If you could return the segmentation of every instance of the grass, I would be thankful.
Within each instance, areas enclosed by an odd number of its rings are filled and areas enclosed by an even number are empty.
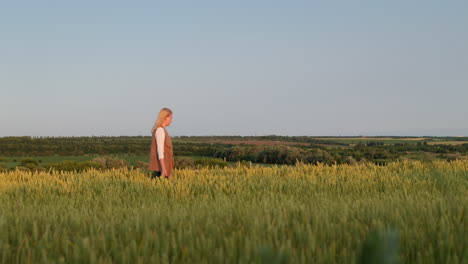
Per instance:
[[[95,158],[97,156],[37,156],[25,157],[16,156],[12,157],[6,157],[2,158],[3,162],[6,166],[6,168],[13,168],[21,164],[22,159],[33,159],[39,162],[40,165],[44,165],[50,163],[54,163],[73,160],[74,161],[89,161]]]
[[[33,173],[17,171],[0,173],[0,263],[201,263],[355,263],[359,260],[372,259],[388,252],[391,259],[405,263],[467,263],[468,161],[441,162],[435,161],[431,163],[401,162],[382,167],[366,164],[354,166],[299,165],[278,167],[242,166],[219,169],[177,170],[173,180],[152,181],[140,170],[110,170],[102,172],[93,170],[82,173]],[[385,233],[390,233],[388,242],[377,245]]]
[[[21,164],[22,159],[33,159],[41,162],[39,165],[45,165],[51,163],[56,163],[66,161],[80,161],[78,162],[86,161],[90,161],[99,156],[86,155],[81,156],[43,156],[21,157],[18,156],[14,157],[3,157],[1,161],[5,164],[6,168],[13,168]],[[131,165],[135,165],[139,161],[148,162],[149,158],[149,155],[142,156],[120,155],[112,155],[112,157],[125,160]]]
[[[14,157],[4,157],[0,158],[0,164],[5,164],[5,168],[10,169],[14,169],[16,166],[21,165],[21,161],[24,159],[32,159],[40,162],[39,165],[44,166],[50,163],[56,163],[66,161],[77,161],[81,162],[86,161],[90,161],[99,156],[41,156],[23,157],[18,156]],[[127,161],[130,166],[136,166],[138,162],[149,162],[149,155],[142,156],[128,155],[112,155],[113,158],[122,159]],[[196,160],[210,158],[212,157],[196,156],[176,156],[179,157],[188,157]],[[257,165],[267,166],[270,167],[275,165],[269,164],[257,163]],[[231,165],[234,165],[238,162],[227,162]]]

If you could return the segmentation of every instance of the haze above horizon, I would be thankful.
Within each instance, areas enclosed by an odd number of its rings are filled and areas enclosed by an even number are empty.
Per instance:
[[[369,136],[468,136],[468,2],[456,0],[442,1],[346,1],[163,1],[86,1],[6,1],[0,4],[0,92],[0,136],[93,136],[148,135],[159,110],[166,106],[174,110],[174,121],[168,131],[175,136],[210,135]]]

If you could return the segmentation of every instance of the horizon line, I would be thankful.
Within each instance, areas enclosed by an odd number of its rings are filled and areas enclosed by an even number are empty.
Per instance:
[[[399,138],[440,138],[455,137],[459,138],[468,137],[464,135],[459,135],[455,136],[451,135],[438,136],[424,135],[413,136],[405,135],[390,135],[392,134],[384,135],[341,135],[337,136],[327,135],[285,135],[275,134],[253,135],[235,135],[231,134],[229,135],[176,135],[172,136],[173,138],[186,137],[275,137],[299,137],[322,138],[382,138],[386,137]],[[151,135],[73,135],[51,136],[46,136],[24,135],[16,135],[12,136],[0,136],[0,138],[19,138],[23,137],[36,138],[69,138],[88,137],[90,138],[97,137],[151,137]]]

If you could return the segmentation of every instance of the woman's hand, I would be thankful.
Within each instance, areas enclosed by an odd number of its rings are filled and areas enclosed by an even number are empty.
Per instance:
[[[160,159],[161,175],[162,176],[166,178],[170,178],[169,177],[165,164],[164,159],[163,157],[162,159]]]

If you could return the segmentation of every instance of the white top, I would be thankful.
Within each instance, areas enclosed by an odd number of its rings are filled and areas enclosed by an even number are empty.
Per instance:
[[[158,127],[156,131],[156,136],[157,150],[159,160],[164,158],[164,149],[165,137],[165,133],[164,128],[160,127]]]

